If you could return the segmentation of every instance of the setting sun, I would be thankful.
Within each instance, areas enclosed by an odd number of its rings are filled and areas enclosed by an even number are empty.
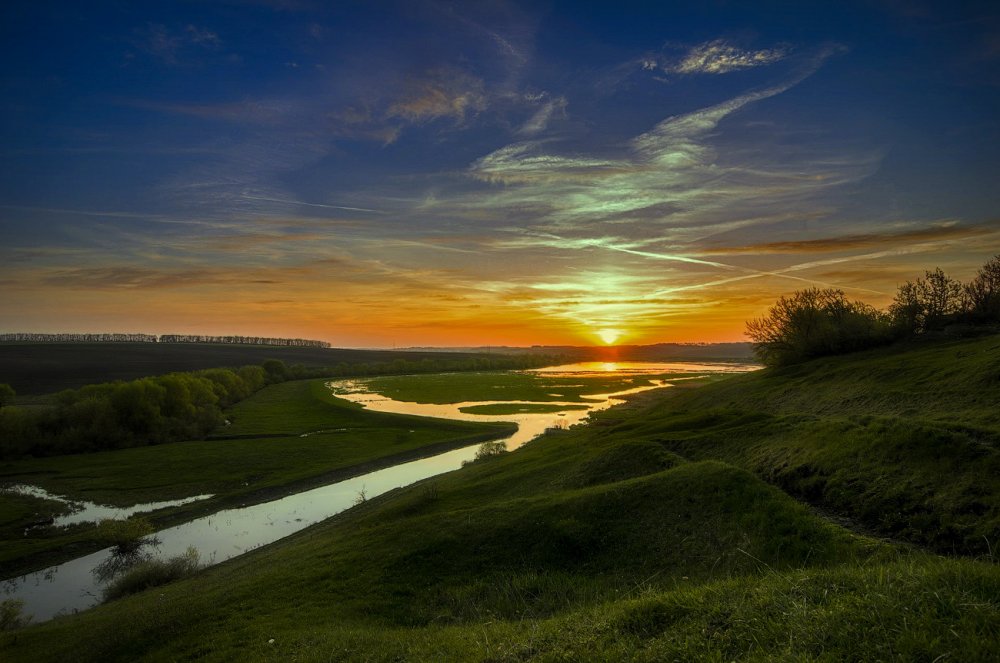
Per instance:
[[[602,329],[597,332],[597,335],[605,345],[613,345],[622,335],[622,331],[617,329]]]

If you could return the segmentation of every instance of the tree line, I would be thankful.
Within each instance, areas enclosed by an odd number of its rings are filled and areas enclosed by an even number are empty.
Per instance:
[[[924,277],[901,284],[891,305],[884,311],[859,301],[849,301],[841,290],[812,288],[779,298],[764,317],[747,321],[746,334],[751,338],[755,355],[765,365],[787,365],[826,355],[845,353],[891,343],[900,339],[930,334],[946,334],[963,335],[997,331],[1000,324],[1000,255],[996,255],[981,267],[970,282],[963,283],[948,276],[939,268],[925,272]]]
[[[78,342],[119,343],[123,342],[134,343],[199,343],[278,346],[330,348],[330,343],[322,341],[305,339],[233,335],[189,335],[173,334],[155,335],[139,333],[25,333],[0,333],[0,342]]]
[[[270,384],[296,379],[532,368],[554,363],[553,357],[508,355],[449,359],[396,360],[381,362],[342,363],[325,369],[286,364],[274,359],[235,369],[211,369],[91,385],[58,393],[50,406],[25,408],[10,406],[15,394],[8,384],[0,384],[0,459],[34,457],[93,452],[203,438],[225,423],[225,409]]]

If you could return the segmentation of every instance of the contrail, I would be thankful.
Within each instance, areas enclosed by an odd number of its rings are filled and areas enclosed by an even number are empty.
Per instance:
[[[243,195],[244,199],[256,200],[306,206],[322,208],[383,214],[383,211],[374,209],[335,205],[311,203],[301,201]]]

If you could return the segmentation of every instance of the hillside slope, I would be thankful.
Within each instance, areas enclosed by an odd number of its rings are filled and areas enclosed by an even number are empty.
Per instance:
[[[820,360],[784,369],[769,369],[693,390],[679,390],[615,432],[646,437],[687,458],[724,460],[742,466],[800,498],[856,520],[873,531],[949,552],[990,555],[1000,541],[1000,336],[979,339],[898,347]]]
[[[970,423],[950,419],[945,405],[916,420],[882,397],[866,370],[920,361],[950,368],[957,352],[980,352],[965,367],[983,378],[997,351],[996,339],[827,360],[786,373],[764,372],[689,390],[670,390],[597,415],[592,425],[549,435],[519,450],[366,502],[296,536],[179,582],[2,637],[0,655],[6,660],[301,660],[343,661],[454,660],[997,660],[1000,656],[1000,571],[992,560],[951,559],[850,531],[829,521],[782,490],[799,491],[806,483],[784,479],[806,464],[830,472],[818,501],[864,517],[863,506],[899,499],[899,534],[923,532],[923,525],[905,507],[920,502],[940,527],[950,526],[969,486],[978,486],[982,514],[957,524],[969,552],[974,531],[995,532],[996,490],[991,413],[977,408],[980,393],[965,393],[944,371],[938,380]],[[902,395],[924,388],[906,375],[890,383]],[[796,401],[798,391],[815,386],[817,396]],[[842,391],[823,392],[834,373]],[[875,403],[869,413],[844,403]]]

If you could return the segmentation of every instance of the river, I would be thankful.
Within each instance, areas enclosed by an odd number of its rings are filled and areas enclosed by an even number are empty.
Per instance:
[[[290,535],[353,506],[362,496],[369,498],[460,467],[475,456],[479,444],[412,461],[259,504],[224,510],[155,533],[159,542],[150,553],[161,560],[182,554],[194,547],[203,565],[217,564]],[[369,410],[476,421],[512,421],[518,424],[518,430],[504,441],[511,451],[552,428],[565,428],[582,422],[590,413],[620,404],[625,396],[671,385],[663,380],[653,380],[653,384],[611,393],[586,395],[588,409],[546,413],[522,413],[507,415],[483,415],[460,412],[462,407],[495,403],[524,403],[528,401],[480,401],[435,405],[398,401],[367,390],[364,380],[344,380],[327,383],[337,396],[363,405]],[[87,609],[100,602],[103,584],[93,571],[112,556],[111,547],[49,568],[3,581],[0,588],[3,598],[23,600],[23,613],[37,623],[61,614]],[[745,364],[629,364],[578,364],[539,369],[547,375],[583,375],[613,371],[647,375],[659,373],[689,373],[688,378],[709,373],[753,370],[756,366]],[[107,517],[107,507],[87,505],[73,512],[72,523]],[[17,487],[21,492],[34,490],[30,487]],[[582,405],[568,402],[555,405]],[[126,513],[142,511],[134,507]]]

